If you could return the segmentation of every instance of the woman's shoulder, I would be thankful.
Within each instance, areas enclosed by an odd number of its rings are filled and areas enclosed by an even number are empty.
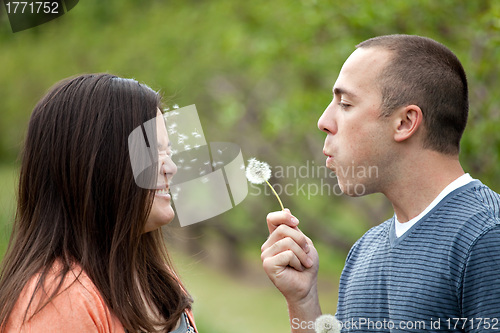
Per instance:
[[[125,332],[118,319],[112,313],[92,281],[79,265],[73,265],[61,282],[62,263],[56,262],[50,269],[42,287],[36,288],[41,274],[33,276],[23,290],[17,301],[9,320],[7,332],[39,331],[62,332],[72,331],[87,332]],[[47,303],[47,296],[52,294],[56,289],[60,282],[61,286],[51,301]]]

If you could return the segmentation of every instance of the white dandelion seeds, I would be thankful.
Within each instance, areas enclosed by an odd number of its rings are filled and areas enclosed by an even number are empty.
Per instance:
[[[258,184],[267,183],[271,189],[278,200],[283,211],[284,209],[283,205],[279,196],[271,185],[268,181],[271,176],[271,171],[270,167],[267,163],[259,161],[252,157],[248,162],[245,174],[247,179],[254,184]]]
[[[315,329],[316,333],[339,333],[340,331],[340,324],[336,318],[333,315],[329,314],[325,314],[318,317],[315,322]]]
[[[184,142],[187,138],[188,140],[188,136],[187,136],[183,134],[179,133],[178,136],[178,144],[184,144]]]
[[[256,184],[261,184],[269,180],[271,176],[271,171],[270,167],[267,163],[259,161],[252,157],[248,162],[246,170],[246,177],[251,183]]]

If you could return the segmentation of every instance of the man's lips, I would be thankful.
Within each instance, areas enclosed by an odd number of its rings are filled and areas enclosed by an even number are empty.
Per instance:
[[[327,167],[331,168],[332,166],[333,168],[334,158],[332,154],[331,156],[328,152],[324,151],[323,152],[324,154],[327,158],[325,163]]]

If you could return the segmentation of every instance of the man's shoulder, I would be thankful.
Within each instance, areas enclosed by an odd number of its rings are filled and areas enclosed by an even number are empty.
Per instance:
[[[500,228],[500,195],[479,181],[475,180],[449,194],[435,210],[426,216],[416,231],[415,237],[422,239],[426,239],[428,244],[436,249],[441,249],[460,261],[465,260],[477,241],[492,230]]]
[[[482,209],[487,211],[497,218],[500,216],[500,194],[494,191],[487,186],[478,181],[473,187],[472,186],[469,190],[474,196],[478,206]]]
[[[486,230],[490,229],[500,223],[500,195],[479,181],[476,180],[458,189],[454,193],[450,194],[449,200],[445,201],[438,211],[435,217],[443,218],[447,217],[447,222],[448,228],[459,229],[462,231],[469,230],[474,230],[475,233],[481,233]]]
[[[351,252],[355,248],[360,246],[363,244],[375,242],[379,242],[384,239],[387,239],[389,233],[391,228],[392,223],[394,223],[394,216],[377,225],[371,228],[362,236],[358,239],[351,249]]]

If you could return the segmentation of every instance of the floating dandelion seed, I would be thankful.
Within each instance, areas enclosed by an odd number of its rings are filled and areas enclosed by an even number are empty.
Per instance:
[[[278,200],[283,211],[284,209],[283,205],[279,196],[271,185],[268,181],[271,176],[271,171],[270,167],[267,163],[259,161],[252,157],[248,162],[246,170],[246,177],[251,183],[256,184],[261,184],[265,182],[271,189]]]
[[[179,133],[178,136],[178,144],[183,144],[186,139],[188,139],[188,136],[187,136],[183,134]]]
[[[336,333],[340,332],[340,325],[338,321],[333,315],[329,314],[325,314],[318,317],[315,322],[315,329],[316,333]]]

